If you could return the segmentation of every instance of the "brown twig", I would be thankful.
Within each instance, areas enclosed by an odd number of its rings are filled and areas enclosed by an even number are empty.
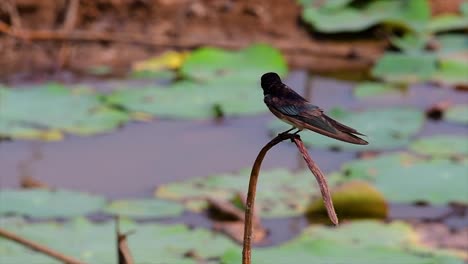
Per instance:
[[[78,17],[79,4],[79,0],[70,0],[66,13],[64,22],[62,28],[63,31],[68,32],[72,31],[75,27],[77,23]]]
[[[0,2],[0,6],[4,8],[7,12],[10,17],[11,22],[13,26],[13,30],[17,30],[21,28],[22,26],[21,19],[19,15],[18,10],[16,6],[16,1],[14,0],[6,0],[5,2],[1,3]]]
[[[326,181],[320,170],[312,160],[308,154],[300,138],[300,136],[295,134],[281,133],[264,146],[258,155],[253,165],[250,177],[246,204],[245,217],[244,235],[242,259],[242,264],[251,264],[252,225],[252,223],[257,182],[262,161],[269,149],[270,149],[277,144],[285,140],[289,139],[295,143],[299,149],[307,163],[310,169],[315,176],[321,189],[323,198],[331,220],[334,224],[338,224],[338,220],[336,216]]]
[[[17,30],[12,30],[8,24],[0,21],[0,32],[22,40],[31,41],[46,41],[50,40],[57,41],[105,41],[161,47],[192,48],[207,45],[230,49],[237,49],[245,47],[256,40],[228,40],[212,39],[208,40],[204,39],[181,39],[176,42],[171,38],[159,36],[154,37],[138,33],[128,32],[119,32],[113,33],[100,31],[84,30],[74,30],[69,32],[61,30],[29,30],[25,29]],[[291,54],[315,54],[316,56],[327,57],[331,56],[349,59],[350,56],[360,60],[371,62],[381,55],[387,44],[381,41],[361,42],[355,44],[323,41],[319,42],[313,40],[303,41],[283,41],[279,40],[272,43],[275,47]]]
[[[333,224],[338,225],[339,222],[334,208],[333,203],[327,182],[321,170],[311,158],[301,139],[297,137],[291,139],[296,145],[303,157],[312,173],[316,178],[319,185],[323,200],[329,217]]]
[[[15,234],[1,228],[0,229],[0,236],[5,238],[16,242],[32,249],[39,252],[43,253],[64,263],[71,264],[85,264],[85,263],[72,257],[67,256],[62,254],[42,245],[19,236]]]

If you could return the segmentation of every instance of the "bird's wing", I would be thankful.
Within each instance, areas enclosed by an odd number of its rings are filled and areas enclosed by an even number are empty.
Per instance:
[[[325,115],[323,114],[323,110],[316,106],[311,104],[294,105],[288,104],[289,105],[283,105],[277,106],[277,110],[283,114],[297,119],[311,126],[327,131],[331,133],[337,133],[336,129],[331,122],[325,118]]]
[[[357,135],[363,135],[352,128],[340,123],[324,114],[322,109],[309,103],[297,105],[283,100],[274,100],[272,106],[278,111],[284,115],[286,119],[291,118],[300,121],[301,125],[305,128],[319,133],[336,139],[356,144],[367,144],[366,141],[356,136]]]

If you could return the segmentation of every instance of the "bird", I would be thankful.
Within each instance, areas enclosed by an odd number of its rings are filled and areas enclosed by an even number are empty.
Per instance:
[[[358,136],[365,136],[354,129],[338,122],[326,115],[322,109],[312,104],[281,81],[281,79],[277,73],[271,72],[261,75],[261,86],[263,90],[264,98],[264,102],[270,111],[281,120],[293,126],[292,128],[282,133],[288,133],[297,128],[296,134],[305,129],[342,141],[359,145],[366,145],[369,143]]]

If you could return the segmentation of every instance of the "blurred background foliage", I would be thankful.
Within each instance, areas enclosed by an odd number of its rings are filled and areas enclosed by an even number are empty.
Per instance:
[[[273,136],[290,127],[274,119],[264,104],[258,78],[265,72],[275,71],[294,89],[327,111],[329,115],[367,135],[368,146],[349,145],[311,132],[302,132],[301,137],[319,166],[326,172],[339,218],[343,224],[337,228],[330,228],[316,182],[292,146],[281,146],[267,157],[258,187],[257,210],[259,219],[254,243],[265,247],[253,249],[253,263],[379,263],[449,264],[466,262],[468,245],[468,2],[463,0],[301,0],[297,1],[195,0],[43,0],[8,0],[0,2],[0,185],[0,227],[87,263],[117,263],[116,225],[121,233],[134,232],[126,240],[135,263],[240,263],[244,199],[248,184],[249,168],[260,148]],[[0,263],[55,263],[52,259],[0,236]]]

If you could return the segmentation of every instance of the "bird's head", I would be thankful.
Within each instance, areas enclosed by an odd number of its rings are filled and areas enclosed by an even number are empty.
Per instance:
[[[269,94],[277,87],[282,84],[282,82],[278,74],[277,74],[273,72],[269,72],[264,74],[263,74],[261,78],[261,86],[264,91],[264,95]]]

